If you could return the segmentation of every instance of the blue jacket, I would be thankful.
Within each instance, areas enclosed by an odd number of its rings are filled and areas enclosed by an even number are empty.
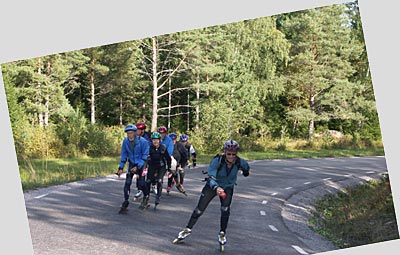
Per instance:
[[[129,141],[127,137],[123,140],[122,144],[121,153],[121,158],[119,168],[123,169],[125,164],[128,159],[129,161],[129,167],[127,171],[127,173],[132,166],[133,168],[133,165],[137,164],[138,168],[142,168],[144,165],[149,153],[149,144],[147,140],[138,136],[136,136],[134,148],[133,153],[130,149],[129,146]]]
[[[244,171],[249,171],[250,168],[246,160],[240,158],[240,163],[234,163],[228,176],[227,171],[227,166],[224,159],[222,159],[221,164],[222,164],[220,169],[218,172],[219,162],[220,161],[219,157],[215,157],[211,162],[209,166],[208,171],[209,180],[208,185],[213,189],[220,187],[224,189],[228,187],[232,187],[236,185],[237,177],[238,172],[240,167]]]
[[[162,145],[163,143],[166,147],[169,155],[173,155],[174,147],[174,145],[172,140],[167,134],[164,139],[161,142]]]

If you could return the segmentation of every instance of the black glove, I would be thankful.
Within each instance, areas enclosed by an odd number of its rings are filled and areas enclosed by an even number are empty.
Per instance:
[[[245,177],[249,176],[249,170],[243,170],[243,176]]]

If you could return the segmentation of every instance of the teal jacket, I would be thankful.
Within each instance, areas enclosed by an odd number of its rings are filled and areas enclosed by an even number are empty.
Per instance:
[[[221,162],[219,157],[215,157],[211,162],[208,169],[208,174],[209,178],[208,185],[213,189],[220,187],[224,189],[228,187],[232,187],[236,184],[238,171],[241,169],[244,172],[249,172],[250,168],[247,161],[241,158],[235,159],[240,161],[233,164],[229,174],[228,173],[227,166],[225,162],[225,156],[220,156],[222,157]],[[217,169],[221,163],[220,170]]]

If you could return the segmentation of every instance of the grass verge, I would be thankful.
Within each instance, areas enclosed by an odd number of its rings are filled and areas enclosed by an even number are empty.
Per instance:
[[[19,169],[23,190],[29,190],[86,179],[87,178],[109,175],[115,172],[119,163],[119,157],[101,157],[97,158],[83,157],[78,158],[39,159],[29,159],[19,160]],[[384,155],[383,149],[331,149],[329,150],[296,150],[278,151],[256,152],[241,152],[240,156],[248,160],[283,158],[307,158],[330,157],[368,156]],[[210,162],[215,155],[207,154],[199,154],[197,160],[199,164],[206,164]]]
[[[396,239],[400,238],[399,237],[391,190],[388,175],[380,180],[373,180],[368,183],[349,188],[342,192],[325,196],[316,201],[314,216],[310,221],[313,229],[340,248],[345,248],[374,243]]]

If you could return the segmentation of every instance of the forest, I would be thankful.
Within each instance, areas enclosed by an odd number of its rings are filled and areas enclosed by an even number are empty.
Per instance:
[[[237,140],[245,151],[286,150],[290,142],[295,142],[295,148],[365,148],[380,146],[381,136],[368,60],[357,2],[353,2],[244,21],[123,42],[1,64],[16,151],[19,158],[45,158],[118,155],[124,134],[123,129],[126,124],[144,121],[152,132],[162,125],[179,134],[187,133],[199,153],[214,153],[220,150],[224,140],[231,138]]]

